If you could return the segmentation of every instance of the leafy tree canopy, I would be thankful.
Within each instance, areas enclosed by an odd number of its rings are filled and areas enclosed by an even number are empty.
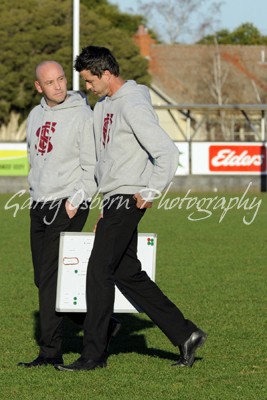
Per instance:
[[[229,30],[225,29],[218,31],[213,35],[208,35],[201,39],[197,44],[213,44],[216,37],[216,39],[218,44],[243,45],[267,45],[267,36],[261,35],[260,31],[251,23],[244,23],[231,32]]]
[[[0,63],[0,125],[8,123],[11,111],[19,112],[24,120],[31,108],[40,102],[40,95],[35,91],[34,83],[36,66],[43,60],[52,59],[61,63],[65,70],[68,81],[68,88],[72,89],[72,75],[73,71],[72,52],[72,0],[48,0],[44,1],[36,0],[0,0],[0,40],[1,44]],[[132,41],[132,32],[136,31],[141,17],[132,17],[128,15],[120,15],[116,7],[109,5],[106,0],[84,0],[80,6],[80,42],[81,48],[91,44],[108,47],[113,51],[121,66],[121,75],[127,79],[135,79],[139,82],[149,84],[150,80],[147,70],[147,61],[139,55],[139,51]]]
[[[121,30],[126,31],[127,34],[131,36],[137,31],[139,25],[146,25],[146,20],[144,16],[125,13],[120,12],[118,6],[111,4],[106,0],[81,0],[81,4],[83,4],[89,9],[93,9],[96,14],[108,20],[114,28],[118,28]]]

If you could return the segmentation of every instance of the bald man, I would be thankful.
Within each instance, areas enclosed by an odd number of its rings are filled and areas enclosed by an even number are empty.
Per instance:
[[[95,147],[92,123],[92,111],[83,94],[79,92],[67,91],[67,80],[62,66],[54,61],[44,61],[37,66],[36,71],[35,89],[42,95],[40,104],[33,109],[29,115],[27,123],[27,144],[30,169],[28,178],[31,198],[30,223],[30,240],[35,284],[38,288],[39,298],[40,324],[39,356],[31,362],[21,362],[17,365],[29,368],[63,363],[62,352],[62,330],[63,316],[55,311],[58,263],[60,232],[64,231],[75,232],[82,230],[88,217],[90,201],[96,190],[94,175],[95,159]]]

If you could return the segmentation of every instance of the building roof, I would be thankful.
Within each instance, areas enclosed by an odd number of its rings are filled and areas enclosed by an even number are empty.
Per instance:
[[[207,104],[254,104],[267,102],[267,46],[213,45],[205,45],[157,44],[149,39],[149,35],[145,29],[139,29],[134,38],[135,42],[139,47],[141,54],[149,59],[149,68],[152,78],[152,84],[172,102],[176,103]]]
[[[152,76],[153,85],[157,87],[175,102],[181,103],[214,104],[212,103],[233,104],[239,103],[248,104],[263,103],[267,102],[267,47],[263,46],[220,46],[216,49],[214,45],[152,45],[150,49],[150,72]]]

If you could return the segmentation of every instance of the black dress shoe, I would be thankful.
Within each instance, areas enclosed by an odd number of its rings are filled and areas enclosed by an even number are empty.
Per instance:
[[[16,365],[21,366],[26,368],[41,367],[39,366],[56,365],[63,364],[63,360],[62,357],[52,358],[47,358],[40,356],[39,355],[36,359],[30,362],[20,362]]]
[[[68,371],[72,372],[77,371],[84,371],[93,370],[97,368],[104,368],[108,365],[107,364],[106,360],[98,360],[85,359],[84,357],[80,357],[75,361],[71,364],[67,365],[55,365],[55,369],[62,371]]]
[[[207,338],[207,334],[198,328],[196,331],[192,333],[188,339],[181,345],[179,346],[180,352],[180,356],[179,360],[172,366],[178,366],[185,367],[187,366],[191,368],[195,360],[195,354],[196,350],[204,344]]]

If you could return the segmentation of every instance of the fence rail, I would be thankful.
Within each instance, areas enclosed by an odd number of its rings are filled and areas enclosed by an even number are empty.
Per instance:
[[[266,129],[266,122],[267,104],[225,104],[221,105],[213,104],[163,104],[159,105],[155,104],[153,107],[159,116],[161,124],[174,140],[197,141],[225,141],[266,141],[267,136]]]

